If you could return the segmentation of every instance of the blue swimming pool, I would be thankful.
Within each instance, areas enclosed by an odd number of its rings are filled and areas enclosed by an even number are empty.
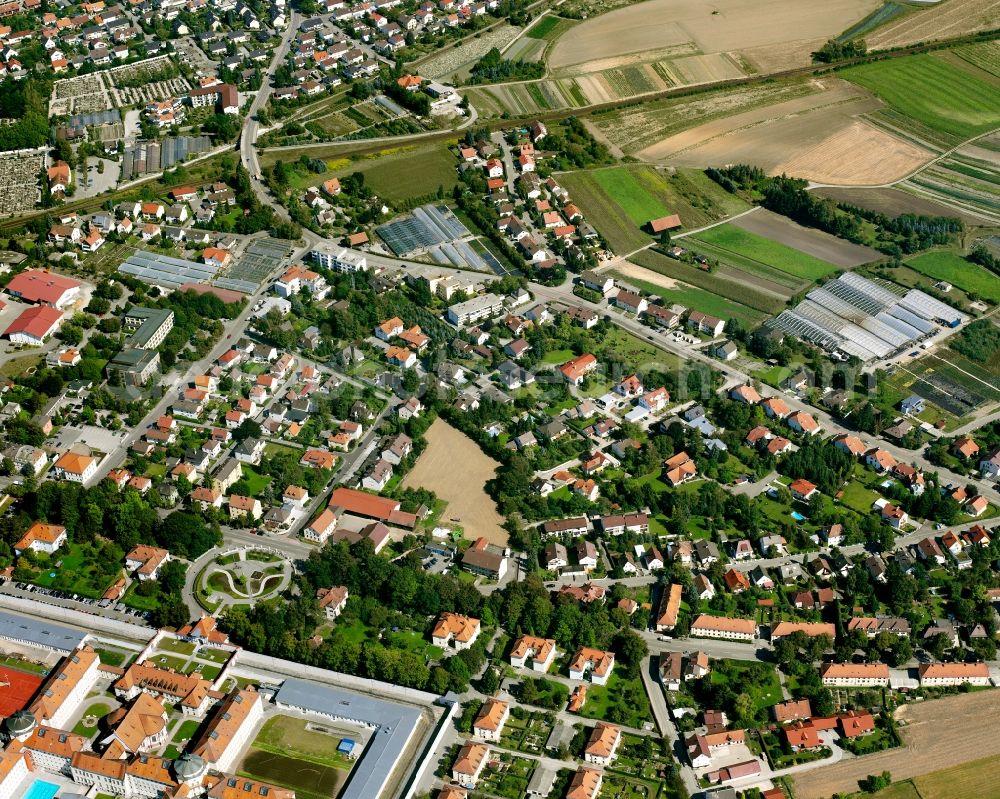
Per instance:
[[[792,511],[790,515],[797,521],[804,521],[806,517],[797,511]]]
[[[59,791],[59,786],[55,784],[41,780],[35,780],[29,788],[23,799],[52,799]]]

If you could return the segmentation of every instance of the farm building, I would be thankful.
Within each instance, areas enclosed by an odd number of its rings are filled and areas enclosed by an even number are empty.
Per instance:
[[[912,345],[935,331],[938,325],[956,327],[968,320],[964,314],[918,290],[912,289],[899,296],[885,287],[853,273],[845,273],[838,278],[810,291],[802,302],[793,309],[784,311],[768,324],[786,333],[814,343],[832,352],[866,361],[883,358]]]

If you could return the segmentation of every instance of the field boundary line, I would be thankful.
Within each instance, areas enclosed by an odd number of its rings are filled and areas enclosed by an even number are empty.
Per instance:
[[[852,185],[848,188],[858,189],[891,188],[918,175],[930,167],[951,156],[958,150],[981,139],[1000,133],[1000,126],[963,141],[938,155],[912,172],[894,181],[880,184]],[[844,184],[816,183],[810,183],[806,190],[821,188],[845,188]]]

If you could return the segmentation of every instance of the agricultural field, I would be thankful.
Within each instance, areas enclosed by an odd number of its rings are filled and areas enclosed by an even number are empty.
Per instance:
[[[576,68],[591,62],[612,60],[640,53],[654,55],[665,48],[692,45],[700,54],[747,53],[748,59],[761,73],[792,64],[808,65],[810,52],[825,41],[872,12],[880,5],[879,0],[828,0],[807,4],[786,0],[773,0],[763,8],[758,4],[739,4],[715,7],[693,0],[652,0],[611,12],[583,22],[568,35],[561,38],[553,50],[549,63],[553,70]]]
[[[873,118],[892,129],[899,126],[912,131],[914,120],[918,125],[912,137],[919,139],[927,138],[930,144],[947,145],[985,133],[1000,125],[1000,87],[976,76],[936,54],[920,54],[848,68],[840,72],[841,76],[870,90],[889,107],[888,112],[878,112]]]
[[[721,89],[693,97],[666,98],[622,109],[616,109],[591,115],[590,120],[611,143],[625,153],[653,161],[659,159],[642,155],[642,151],[680,132],[706,122],[729,117],[752,109],[775,104],[815,93],[818,89],[814,84],[802,82],[787,82],[774,85]]]
[[[729,223],[695,234],[694,239],[710,244],[721,250],[741,254],[792,275],[812,281],[825,277],[835,270],[835,266],[831,263],[812,256],[771,239]]]
[[[573,172],[560,175],[559,179],[589,220],[608,241],[614,251],[624,253],[649,244],[653,238],[639,228],[651,219],[671,213],[678,213],[685,227],[694,228],[717,221],[747,209],[747,205],[723,190],[700,172],[692,170],[662,170],[639,166]]]
[[[952,209],[960,211],[972,217],[976,224],[1000,224],[1000,135],[993,134],[962,147],[946,158],[934,163],[910,177],[902,185],[908,190],[939,201]]]
[[[984,691],[956,695],[912,705],[904,705],[896,711],[897,721],[906,723],[899,729],[904,746],[860,758],[844,759],[838,763],[797,774],[794,778],[795,799],[825,799],[839,792],[851,793],[858,789],[858,782],[869,775],[888,770],[897,781],[916,777],[922,799],[952,799],[959,796],[982,798],[1000,796],[992,770],[979,759],[989,757],[993,763],[1000,750],[1000,691]],[[956,782],[949,782],[936,767],[946,763],[955,764],[946,771],[952,772]],[[921,779],[929,779],[927,789],[941,792],[924,794]],[[902,799],[908,794],[890,793],[886,797]],[[968,791],[958,788],[959,784],[967,785]]]
[[[979,69],[996,77],[1000,77],[1000,40],[993,41],[959,47],[952,50],[954,55]]]
[[[797,93],[783,92],[754,105],[661,138],[634,152],[640,160],[659,162],[667,160],[686,165],[717,166],[737,162],[753,163],[773,174],[793,174],[821,183],[852,185],[889,183],[911,173],[931,159],[931,152],[869,123],[859,117],[879,110],[881,103],[864,89],[833,77],[800,84],[805,89]]]
[[[883,255],[876,250],[841,239],[814,228],[804,227],[786,217],[762,208],[752,214],[748,214],[733,220],[732,225],[740,229],[780,244],[792,249],[792,274],[801,274],[803,263],[799,254],[804,253],[826,264],[831,264],[837,267],[848,268],[883,259]],[[782,265],[774,264],[780,269]]]
[[[869,51],[886,49],[989,29],[996,28],[1000,4],[997,0],[948,0],[922,8],[910,8],[905,15],[892,19],[875,31],[868,32],[864,35]]]
[[[1000,279],[985,269],[952,252],[940,250],[921,254],[907,260],[905,265],[936,280],[946,281],[969,293],[974,293],[994,303],[1000,303]]]
[[[725,319],[736,318],[751,326],[780,311],[785,302],[749,286],[744,278],[742,287],[736,279],[702,272],[692,266],[674,260],[654,250],[644,250],[618,266],[618,270],[636,286],[659,295],[668,303],[678,303]],[[769,307],[766,309],[750,306],[750,302]]]

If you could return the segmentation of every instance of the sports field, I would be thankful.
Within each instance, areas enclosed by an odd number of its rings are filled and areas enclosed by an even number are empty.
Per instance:
[[[1000,125],[1000,89],[935,55],[921,54],[902,58],[897,58],[850,68],[839,72],[840,76],[871,90],[893,110],[922,124],[933,130],[961,140],[984,133]]]
[[[7,684],[0,687],[0,715],[6,717],[26,707],[32,697],[36,692],[44,679],[40,676],[5,666],[2,671],[3,681]]]
[[[742,254],[794,276],[814,281],[831,274],[836,267],[832,264],[785,245],[730,224],[725,224],[698,233],[693,238],[706,242],[722,249]]]
[[[918,255],[906,261],[906,265],[936,280],[946,281],[967,292],[974,293],[994,303],[1000,302],[1000,279],[981,267],[954,253],[943,251],[935,251]]]

